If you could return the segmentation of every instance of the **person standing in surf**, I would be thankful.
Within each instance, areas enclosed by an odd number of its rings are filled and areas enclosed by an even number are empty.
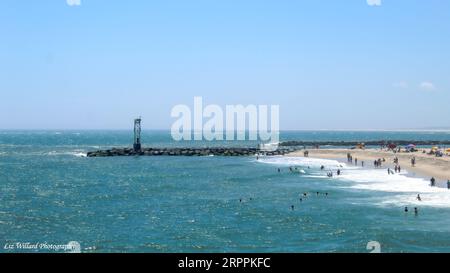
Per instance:
[[[412,167],[415,167],[416,163],[416,158],[414,157],[411,159],[411,163]]]
[[[430,180],[431,184],[430,183],[431,187],[435,187],[436,183],[436,181],[434,177],[433,176]]]

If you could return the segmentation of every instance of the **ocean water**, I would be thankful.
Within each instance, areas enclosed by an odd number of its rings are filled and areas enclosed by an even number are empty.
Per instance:
[[[0,131],[0,252],[43,251],[30,249],[7,249],[6,246],[17,243],[45,243],[58,245],[74,241],[80,242],[82,251],[95,252],[369,252],[366,248],[368,241],[379,241],[382,252],[450,252],[450,190],[430,187],[427,180],[407,173],[389,176],[385,170],[364,169],[346,165],[340,161],[286,157],[209,157],[135,157],[85,158],[85,152],[118,146],[130,146],[133,132],[123,131]],[[281,140],[354,140],[391,139],[450,140],[450,132],[357,132],[305,131],[281,133]],[[168,131],[144,131],[143,146],[171,147],[177,146],[252,145],[256,143],[210,143],[206,142],[180,143],[172,141]],[[343,169],[343,176],[330,178],[319,168],[322,164],[328,170]],[[404,206],[419,208],[419,214],[404,213]],[[287,169],[295,165],[299,171],[293,174]],[[415,198],[420,192],[423,202],[418,202]],[[308,196],[300,202],[301,195],[306,192]]]

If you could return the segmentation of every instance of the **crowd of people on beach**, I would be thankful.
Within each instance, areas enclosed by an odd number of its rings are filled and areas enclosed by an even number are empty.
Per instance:
[[[387,171],[389,176],[397,173],[401,173],[402,169],[401,165],[397,156],[393,158],[394,170],[388,167]],[[374,161],[374,168],[382,168],[384,163],[386,162],[386,158],[379,158]],[[358,165],[358,159],[353,157],[352,153],[347,153],[347,162],[351,164]],[[430,187],[437,187],[436,180],[433,176],[430,180]],[[415,155],[410,160],[412,167],[415,167],[417,163]],[[422,198],[419,193],[416,198],[418,202],[422,202]],[[419,209],[415,206],[414,211],[416,217],[419,213]],[[333,171],[326,173],[329,178],[333,177]],[[450,180],[447,180],[446,186],[449,191],[450,189]],[[341,175],[341,171],[339,168],[337,171],[337,176]],[[361,166],[364,167],[364,161],[361,161]],[[405,212],[409,211],[408,207],[405,207]],[[321,166],[321,170],[323,170],[326,168],[323,166]]]
[[[390,166],[387,169],[388,175],[401,174],[402,170],[398,157],[394,157],[393,161],[394,167],[393,171]],[[358,162],[360,162],[362,168],[365,166],[364,161],[358,160],[358,158],[354,158],[351,153],[347,153],[347,162],[353,165],[358,166]],[[383,168],[383,166],[386,162],[386,158],[379,158],[373,161],[375,169]],[[332,169],[326,170],[325,166],[322,165],[320,168],[321,171],[326,171],[326,176],[329,178],[333,178],[335,174]],[[291,166],[288,168],[290,173],[305,173],[305,171],[296,166]],[[436,179],[433,176],[430,180],[430,187],[436,187],[437,185]],[[416,157],[412,156],[410,161],[412,167],[416,167]],[[300,202],[302,202],[308,197],[308,193],[303,193],[300,198]],[[340,167],[336,171],[336,176],[341,176],[343,172]],[[419,208],[414,206],[414,214],[417,216],[419,213]],[[422,198],[419,193],[416,198],[417,201],[422,202]],[[450,180],[448,180],[446,186],[450,191]],[[305,151],[303,156],[308,157],[309,156],[309,152]],[[407,207],[404,208],[405,213],[407,213],[411,210]],[[277,168],[278,173],[282,172],[282,168]],[[291,210],[295,210],[295,205],[291,205]],[[318,196],[322,193],[316,191],[316,196]],[[327,192],[322,194],[325,196],[329,196]],[[307,169],[310,169],[310,166],[306,166]],[[242,202],[242,199],[239,200]]]
[[[299,173],[301,169],[298,169],[300,168],[295,166],[291,166],[288,168],[290,173]],[[304,192],[301,196],[299,200],[301,202],[302,202],[308,197],[308,193]],[[327,177],[332,178],[333,178],[334,174],[333,171],[329,170],[326,173]],[[436,186],[436,181],[434,177],[430,180],[432,187]],[[417,217],[419,213],[419,211],[418,207],[414,207],[414,213]],[[342,170],[337,168],[336,175],[339,176],[342,174]],[[416,198],[418,202],[419,201],[422,202],[422,198],[420,194],[418,194]],[[325,171],[326,168],[323,164],[320,168],[321,171]],[[389,168],[388,167],[388,172],[390,175],[395,173]],[[396,172],[400,172],[401,168],[396,166],[395,171]],[[405,206],[405,213],[409,213],[409,208]],[[278,168],[276,172],[281,173],[282,172],[282,168]],[[447,183],[447,186],[450,191],[450,179]],[[326,192],[322,194],[327,197],[330,193]],[[295,210],[295,205],[291,205],[291,210]],[[316,196],[320,196],[321,192],[316,192]],[[244,200],[240,199],[240,203]],[[309,165],[307,168],[310,169]]]

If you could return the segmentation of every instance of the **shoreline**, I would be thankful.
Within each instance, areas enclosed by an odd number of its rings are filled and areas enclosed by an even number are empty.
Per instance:
[[[447,188],[447,182],[450,178],[450,156],[437,157],[423,153],[423,149],[419,149],[419,151],[414,153],[394,153],[391,151],[376,149],[366,149],[362,150],[358,149],[313,149],[307,150],[310,158],[330,159],[337,160],[344,163],[347,163],[347,154],[350,153],[353,157],[353,159],[358,159],[358,166],[362,167],[360,162],[364,161],[364,168],[373,168],[375,160],[384,158],[387,162],[383,162],[382,168],[386,169],[390,167],[393,171],[395,166],[393,162],[394,157],[398,157],[401,168],[408,171],[408,176],[417,177],[421,177],[429,181],[433,176],[436,180],[436,185],[439,187],[443,187]],[[304,151],[297,151],[287,154],[287,156],[300,157],[304,157]],[[416,166],[412,168],[410,161],[412,157],[416,157]]]

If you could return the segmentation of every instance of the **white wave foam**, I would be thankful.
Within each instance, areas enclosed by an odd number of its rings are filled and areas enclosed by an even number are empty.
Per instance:
[[[77,157],[86,157],[87,155],[88,154],[81,152],[77,152],[79,153],[73,153],[71,154]]]
[[[72,156],[79,157],[85,157],[88,155],[84,152],[78,151],[62,152],[54,151],[50,151],[52,152],[48,152],[47,155],[52,156],[70,155]]]
[[[298,157],[289,157],[277,156],[275,157],[264,157],[257,160],[262,163],[271,164],[282,166],[302,166],[306,167],[319,168],[323,166],[328,169],[342,168],[346,165],[335,160],[321,159],[312,158]]]
[[[429,186],[429,182],[422,178],[408,177],[406,172],[404,171],[400,174],[389,175],[385,169],[360,169],[348,170],[344,170],[342,174],[337,179],[353,181],[357,183],[351,188],[360,189],[373,190],[377,191],[409,193],[417,193],[415,192],[427,193],[436,192],[444,189]]]
[[[441,188],[442,191],[430,193],[421,193],[420,195],[422,201],[417,200],[416,195],[409,194],[409,195],[405,194],[401,194],[397,195],[393,198],[385,199],[380,201],[377,205],[384,206],[414,206],[421,207],[426,206],[431,207],[450,208],[450,191]]]
[[[422,178],[411,177],[407,176],[408,172],[402,172],[401,174],[389,175],[386,170],[380,170],[358,169],[360,170],[346,171],[337,179],[348,180],[356,183],[349,188],[364,190],[376,191],[392,193],[396,193],[395,197],[391,195],[383,199],[377,204],[384,205],[408,205],[446,207],[450,207],[450,190],[444,188],[434,187],[430,187],[430,182]],[[417,200],[417,195],[420,194],[422,201]]]
[[[379,198],[375,205],[380,205],[384,206],[389,205],[401,206],[406,205],[429,206],[440,207],[450,207],[450,190],[445,188],[431,187],[430,182],[422,178],[412,177],[408,176],[408,172],[403,171],[399,174],[389,175],[386,169],[372,169],[353,166],[333,160],[298,157],[273,157],[261,158],[258,162],[283,166],[302,166],[314,168],[303,177],[323,179],[331,179],[327,177],[327,171],[341,169],[342,174],[339,176],[336,175],[332,178],[336,181],[341,181],[352,182],[349,186],[346,182],[344,188],[391,193],[384,197]],[[320,166],[324,166],[326,170],[322,172],[317,170]],[[421,195],[422,201],[417,200],[417,194]]]

